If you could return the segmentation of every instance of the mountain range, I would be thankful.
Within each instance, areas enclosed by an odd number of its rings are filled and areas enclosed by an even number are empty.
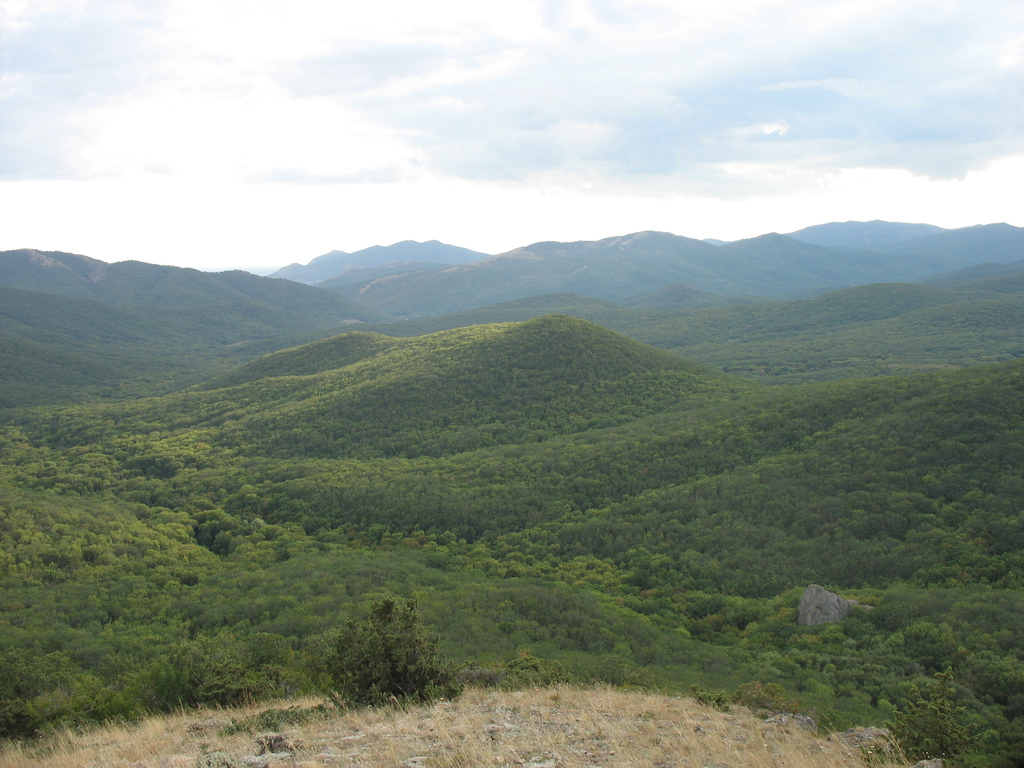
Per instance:
[[[314,284],[342,276],[350,270],[383,268],[389,265],[415,263],[420,262],[438,267],[469,262],[487,258],[486,254],[432,240],[426,242],[404,241],[387,246],[377,245],[351,253],[335,250],[314,259],[307,264],[293,263],[274,272],[269,277],[282,278],[310,284]]]
[[[816,245],[854,250],[873,250],[901,242],[919,239],[949,231],[938,226],[927,224],[913,224],[875,220],[867,222],[835,222],[812,226],[786,234],[791,238]]]
[[[756,296],[776,298],[808,296],[834,289],[870,283],[911,281],[986,262],[1018,261],[1024,256],[1024,230],[1001,223],[946,231],[934,226],[875,221],[837,223],[813,227],[786,235],[773,234],[717,245],[663,232],[642,232],[590,242],[541,242],[483,259],[445,265],[430,260],[439,244],[402,243],[391,247],[410,259],[362,268],[350,267],[317,283],[397,318],[439,315],[541,294],[567,292],[620,302],[643,302],[642,296],[684,285],[686,291],[729,297]]]
[[[4,381],[0,407],[163,391],[210,376],[265,353],[329,336],[354,323],[391,336],[407,336],[472,324],[523,320],[558,312],[587,318],[637,339],[737,373],[778,383],[917,370],[921,366],[967,365],[1022,355],[1018,341],[1024,230],[1001,224],[931,233],[932,227],[884,222],[848,222],[716,246],[664,233],[644,233],[584,243],[544,243],[454,266],[388,260],[448,252],[452,259],[480,255],[437,243],[402,243],[361,253],[362,264],[316,286],[238,272],[210,273],[133,261],[110,264],[79,255],[25,250],[0,253],[0,380]],[[845,282],[869,285],[828,299],[821,285]],[[920,287],[898,289],[888,283],[924,273]],[[807,235],[841,244],[829,248],[796,240]],[[872,242],[876,252],[849,251],[848,243]],[[809,298],[777,296],[783,286]]]
[[[25,250],[0,253],[0,738],[28,739],[45,730],[253,700],[324,694],[323,651],[382,598],[413,599],[440,646],[477,685],[605,684],[686,692],[710,702],[810,713],[823,729],[838,730],[927,710],[951,690],[968,766],[998,768],[1024,763],[1024,516],[1024,334],[1024,272],[1019,229],[1004,224],[936,232],[914,225],[846,222],[809,232],[828,246],[778,234],[717,245],[663,233],[641,233],[587,243],[543,243],[454,266],[419,258],[417,243],[401,249],[411,260],[350,266],[345,275],[370,279],[333,289],[235,272],[215,274],[132,262],[111,265],[71,254]],[[796,608],[807,584],[819,584],[866,605],[835,625],[802,626]]]

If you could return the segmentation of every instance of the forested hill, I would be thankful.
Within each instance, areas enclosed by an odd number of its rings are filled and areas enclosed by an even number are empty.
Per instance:
[[[271,355],[191,390],[119,403],[15,410],[0,434],[0,733],[25,735],[48,722],[123,717],[142,711],[317,689],[315,658],[333,626],[385,593],[417,598],[446,649],[460,661],[502,670],[511,660],[567,678],[645,685],[776,685],[826,725],[878,724],[920,700],[935,673],[951,667],[979,765],[1008,766],[1024,752],[1024,712],[1018,699],[1024,667],[1024,519],[1024,364],[1020,360],[931,374],[769,388],[731,377],[578,319],[555,315],[524,322],[471,327],[406,339],[357,332]],[[801,589],[813,581],[877,606],[829,627],[798,627],[795,612]],[[928,291],[903,295],[933,310]]]
[[[446,316],[389,324],[371,324],[363,327],[392,335],[411,336],[465,325],[526,320],[547,313],[562,312],[585,318],[638,340],[673,351],[687,358],[761,383],[788,384],[954,368],[1017,358],[1024,354],[1020,336],[1024,318],[1024,273],[1018,265],[997,265],[949,274],[934,284],[896,283],[867,285],[822,294],[811,299],[783,301],[748,300],[728,306],[692,306],[693,290],[683,287],[650,295],[650,303],[640,297],[629,306],[568,294],[552,294],[493,305]]]
[[[123,398],[165,392],[202,379],[271,350],[294,345],[293,334],[323,335],[352,321],[382,319],[382,315],[336,293],[284,280],[263,278],[242,272],[211,273],[132,262],[112,264],[72,254],[26,250],[0,252],[0,383],[0,409],[21,405]],[[249,348],[257,340],[264,345]]]
[[[566,316],[545,316],[525,323],[476,326],[407,339],[355,332],[270,355],[248,364],[195,390],[159,400],[142,400],[116,409],[119,430],[145,433],[171,422],[179,428],[202,429],[210,444],[231,445],[246,453],[321,456],[406,456],[450,454],[494,445],[529,442],[615,424],[653,414],[684,401],[707,402],[737,396],[752,386],[694,364],[674,354],[636,342],[588,322]]]
[[[1003,583],[1019,565],[1018,521],[1005,513],[1024,501],[1019,468],[1024,465],[1024,382],[1021,361],[931,375],[768,390],[702,368],[577,319],[552,315],[524,323],[459,329],[410,340],[356,334],[273,355],[233,380],[166,397],[29,415],[7,445],[11,455],[37,445],[52,464],[29,485],[133,489],[128,497],[182,509],[200,498],[240,516],[326,528],[378,526],[408,533],[416,529],[494,541],[542,522],[555,527],[513,548],[541,546],[544,559],[596,555],[631,574],[656,553],[666,566],[643,582],[764,595],[816,579],[852,587],[945,574],[948,546],[958,552],[948,578],[965,583]],[[302,376],[285,372],[305,357]],[[25,461],[14,475],[36,477]]]
[[[921,228],[874,222],[827,227],[829,241],[857,243],[868,237],[874,249],[911,249],[906,252],[858,254],[773,235],[717,246],[664,233],[643,233],[588,243],[542,243],[472,264],[352,286],[353,299],[327,289],[237,272],[212,273],[133,262],[110,264],[75,254],[27,250],[0,252],[0,408],[161,394],[198,381],[266,353],[333,335],[352,324],[392,336],[411,336],[452,327],[526,319],[548,313],[571,313],[689,359],[764,383],[785,384],[946,368],[1020,357],[1022,230],[1008,225],[991,225],[903,239]],[[924,273],[973,262],[969,271],[947,275],[928,288],[911,284],[874,284],[792,301],[709,293],[697,286],[710,280],[721,290],[735,291],[739,279],[751,293],[773,293],[785,281],[789,290]],[[364,303],[382,298],[381,306],[435,317],[399,322]],[[437,312],[512,296],[528,297],[440,317]],[[592,293],[545,293],[566,288]],[[616,295],[619,304],[592,295]],[[993,258],[1009,264],[976,264]]]
[[[155,265],[137,261],[107,263],[84,255],[26,250],[0,252],[0,285],[54,295],[93,299],[111,304],[196,310],[201,307],[245,303],[309,318],[317,318],[335,325],[351,319],[381,319],[382,314],[335,293],[288,281],[261,277],[242,271],[208,273],[193,269]]]
[[[526,322],[464,327],[419,337],[397,338],[375,333],[352,332],[290,350],[282,351],[241,366],[230,374],[213,379],[204,388],[219,388],[269,377],[307,375],[342,368],[378,355],[390,355],[394,361],[388,368],[404,367],[410,372],[423,365],[460,367],[459,377],[470,379],[478,389],[484,385],[475,380],[486,376],[505,377],[505,383],[512,385],[512,371],[530,370],[533,374],[565,378],[565,384],[583,379],[611,379],[618,376],[650,374],[659,368],[698,370],[697,366],[671,353],[634,341],[591,322],[566,315],[546,315]],[[450,386],[459,386],[459,381],[449,381]]]

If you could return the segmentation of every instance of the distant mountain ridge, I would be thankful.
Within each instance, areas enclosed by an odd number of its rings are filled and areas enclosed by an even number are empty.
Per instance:
[[[287,279],[310,284],[314,284],[339,276],[352,268],[375,268],[411,262],[424,262],[442,265],[460,264],[487,258],[488,254],[442,243],[436,240],[421,242],[406,240],[387,246],[376,245],[352,253],[336,250],[315,258],[306,265],[294,263],[272,273],[270,277]]]
[[[985,263],[1001,263],[1018,261],[1024,258],[1024,229],[1004,223],[994,223],[949,230],[922,238],[897,242],[877,248],[878,252],[902,257],[927,255],[944,265],[942,272]]]
[[[949,231],[937,226],[928,224],[913,224],[875,220],[867,222],[850,221],[846,222],[835,222],[812,226],[786,234],[790,238],[821,246],[871,250],[878,247],[904,241],[917,239]]]
[[[845,375],[874,375],[921,366],[969,365],[1019,356],[1020,300],[1024,259],[1024,229],[1005,224],[980,225],[903,240],[920,226],[880,222],[847,222],[826,228],[833,235],[881,231],[891,241],[868,250],[820,246],[775,233],[719,245],[662,232],[641,232],[594,241],[538,243],[466,263],[388,262],[381,266],[354,267],[317,287],[235,271],[216,273],[130,261],[111,264],[77,254],[27,249],[0,252],[0,376],[4,383],[0,407],[164,392],[263,354],[324,338],[359,322],[388,335],[405,336],[484,322],[523,321],[540,314],[563,313],[585,318],[643,341],[761,380],[783,383]],[[806,315],[828,305],[805,303],[832,290],[875,285],[875,289],[855,294],[855,308],[831,325],[826,312],[814,328]],[[953,289],[937,306],[908,312],[907,295],[883,284],[922,282]],[[430,244],[402,243],[368,250],[367,261],[420,253]],[[893,302],[904,314],[885,319],[875,312]],[[822,328],[835,328],[828,339],[820,337]]]
[[[238,270],[214,273],[179,267],[156,265],[138,261],[108,263],[82,255],[22,249],[0,252],[0,285],[58,295],[93,299],[121,305],[179,308],[242,302],[255,302],[307,316],[313,315],[336,322],[381,318],[380,314],[338,294],[286,281],[274,280]]]
[[[913,281],[979,263],[1016,261],[1024,257],[1024,229],[1001,224],[942,231],[913,239],[904,238],[938,229],[927,225],[905,225],[871,222],[869,228],[841,225],[831,229],[831,242],[840,242],[842,233],[847,232],[846,244],[872,236],[873,250],[823,246],[775,233],[719,245],[663,232],[640,232],[594,241],[536,243],[482,260],[448,267],[399,271],[385,275],[368,275],[364,282],[328,281],[322,284],[396,317],[423,317],[451,313],[548,293],[573,293],[600,299],[621,301],[683,283],[700,292],[725,296],[806,297],[837,289],[873,283]]]

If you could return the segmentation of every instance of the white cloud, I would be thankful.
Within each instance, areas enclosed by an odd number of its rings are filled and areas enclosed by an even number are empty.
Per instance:
[[[415,162],[417,152],[393,132],[370,124],[361,113],[328,102],[286,99],[280,94],[268,93],[215,97],[209,94],[171,93],[95,112],[90,117],[95,138],[85,156],[92,174],[99,176],[122,176],[146,172],[146,168],[161,167],[180,175],[196,178],[219,177],[231,179],[265,178],[267,174],[283,168],[303,169],[318,176],[351,174],[370,168]]]
[[[437,171],[467,178],[529,181],[535,173],[573,164],[558,149],[555,127],[565,121],[603,124],[619,139],[606,145],[601,171],[615,180],[637,183],[650,176],[676,174],[684,186],[695,163],[791,161],[795,157],[834,173],[837,159],[857,165],[902,165],[917,173],[958,176],[998,155],[1024,150],[1024,132],[1007,131],[993,138],[988,127],[1006,114],[1005,103],[1015,83],[975,57],[982,39],[989,45],[1000,10],[1011,28],[1020,15],[1007,4],[986,9],[987,18],[960,4],[858,3],[730,3],[712,15],[663,7],[657,12],[608,23],[608,14],[585,13],[579,3],[551,3],[546,17],[555,36],[523,49],[498,36],[485,40],[402,48],[401,42],[382,60],[377,48],[347,47],[330,56],[307,60],[299,80],[322,96],[355,102],[393,129],[421,131],[426,163]],[[788,137],[785,153],[773,145],[736,145],[737,126],[777,125],[774,134]],[[402,63],[415,64],[416,77],[401,75]],[[506,66],[485,69],[483,61],[502,61]],[[906,148],[920,140],[927,152]],[[945,152],[936,152],[935,140],[946,143]]]
[[[900,211],[940,224],[963,220],[963,211],[1024,223],[1004,200],[1021,198],[1018,180],[1000,170],[1024,154],[1024,6],[1015,0],[721,0],[714,5],[660,0],[561,0],[338,3],[323,0],[0,0],[0,187],[11,221],[5,242],[82,250],[73,234],[118,259],[137,245],[102,245],[137,219],[158,232],[160,216],[174,210],[176,238],[185,220],[212,254],[254,233],[244,252],[271,259],[300,228],[305,239],[282,259],[292,261],[334,248],[348,249],[389,240],[443,238],[491,252],[535,239],[599,236],[648,227],[730,239],[767,223],[762,211],[800,226],[833,218],[900,218]],[[117,228],[95,227],[77,214],[83,209],[108,222],[107,210],[134,210]],[[26,229],[47,195],[69,211]],[[330,214],[340,208],[359,213],[342,221]],[[196,249],[179,244],[164,258]]]
[[[825,79],[797,81],[774,83],[759,86],[758,90],[763,91],[807,90],[815,89],[834,92],[844,97],[857,98],[871,98],[885,96],[886,88],[878,81],[870,81],[851,78],[827,78]]]
[[[788,132],[789,128],[788,124],[784,122],[772,122],[770,123],[764,123],[748,126],[734,130],[735,135],[742,138],[748,137],[765,136],[783,136]]]

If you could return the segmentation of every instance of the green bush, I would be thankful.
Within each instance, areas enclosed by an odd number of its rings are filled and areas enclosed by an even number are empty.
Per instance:
[[[719,689],[708,689],[695,684],[691,686],[691,695],[694,700],[701,704],[723,711],[729,711],[731,698],[727,692]]]
[[[212,705],[229,706],[287,695],[297,684],[298,672],[291,668],[291,652],[280,637],[263,633],[240,636],[226,630],[213,635],[205,635],[176,643],[166,656],[152,663],[141,679],[142,696],[153,708],[163,710],[184,706]]]
[[[66,690],[73,678],[73,664],[65,653],[46,653],[37,645],[28,650],[0,649],[0,738],[22,738],[33,734],[50,720],[65,719],[68,715]]]
[[[965,725],[966,709],[955,705],[955,692],[951,670],[935,675],[927,697],[914,685],[915,698],[908,703],[905,711],[897,713],[895,719],[888,725],[900,747],[909,759],[920,760],[937,758],[953,761],[970,747],[972,740],[969,728]]]
[[[570,677],[560,662],[534,657],[529,650],[522,650],[515,658],[508,661],[504,664],[505,673],[501,682],[501,687],[512,690],[533,687],[542,687],[563,684],[570,681]]]
[[[374,605],[368,617],[363,621],[349,620],[337,636],[328,652],[325,667],[330,687],[329,694],[338,706],[352,704],[377,705],[406,701],[427,702],[442,698],[453,698],[461,693],[462,687],[457,681],[454,669],[443,660],[435,642],[428,638],[414,602],[385,598]]]

